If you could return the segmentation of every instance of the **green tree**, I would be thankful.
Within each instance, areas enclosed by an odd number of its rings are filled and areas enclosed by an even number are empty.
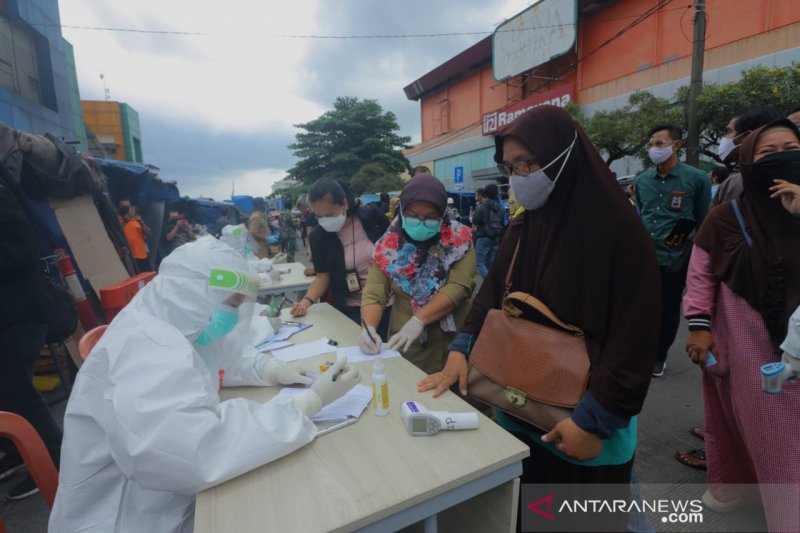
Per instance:
[[[389,172],[379,163],[368,163],[362,167],[350,180],[350,185],[355,195],[360,195],[364,193],[378,193],[398,190],[402,188],[403,182],[399,175]]]
[[[700,127],[700,152],[719,162],[716,149],[719,138],[723,135],[725,127],[732,118],[746,109],[759,105],[773,106],[785,114],[800,104],[800,65],[794,63],[788,67],[769,67],[759,66],[743,71],[741,80],[724,84],[705,84],[697,102]],[[685,108],[688,95],[688,87],[681,87],[676,96],[676,100],[679,105]]]
[[[309,184],[322,177],[340,178],[350,182],[356,173],[369,163],[378,163],[390,174],[399,174],[410,166],[401,149],[408,147],[411,138],[398,135],[399,126],[394,112],[384,112],[378,101],[351,97],[338,97],[332,109],[314,120],[295,126],[306,131],[296,134],[296,142],[288,146],[300,161],[287,173],[293,178],[300,179]]]
[[[568,106],[567,110],[583,126],[596,148],[604,155],[606,164],[610,165],[614,161],[631,156],[635,156],[645,160],[646,156],[645,146],[650,128],[659,123],[682,123],[682,109],[663,98],[659,98],[646,91],[638,91],[631,94],[626,105],[618,109],[598,111],[590,117],[586,117],[577,106]]]

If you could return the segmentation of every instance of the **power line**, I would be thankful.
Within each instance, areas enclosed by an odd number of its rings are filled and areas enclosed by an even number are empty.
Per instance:
[[[624,17],[627,18],[636,18],[634,21],[617,32],[608,39],[580,58],[572,63],[564,69],[557,75],[555,80],[551,80],[535,86],[530,92],[533,93],[551,82],[560,80],[580,63],[584,60],[620,37],[657,12],[662,12],[691,9],[692,5],[684,5],[668,9],[662,9],[674,0],[659,0],[657,4],[643,13],[634,17]],[[453,135],[442,139],[438,139],[430,145],[425,147],[420,153],[424,153],[450,143],[452,141],[460,137],[476,126],[483,122],[483,116],[480,119],[466,126]],[[505,105],[503,109],[509,107]]]
[[[291,34],[228,33],[134,28],[109,27],[103,26],[69,25],[44,23],[31,23],[32,26],[55,27],[70,29],[92,31],[103,31],[125,33],[156,35],[215,37],[252,38],[300,39],[319,40],[354,40],[387,39],[434,38],[460,36],[489,35],[496,33],[509,33],[577,26],[577,23],[547,25],[486,31],[448,32],[436,33],[402,34],[371,34],[337,35]],[[632,15],[599,20],[596,22],[606,22],[636,18],[641,15]],[[670,11],[686,8],[682,7],[662,11]]]

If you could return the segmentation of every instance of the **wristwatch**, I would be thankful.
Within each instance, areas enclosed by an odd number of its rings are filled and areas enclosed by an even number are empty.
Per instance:
[[[304,295],[302,299],[303,300],[307,300],[311,306],[312,304],[313,306],[314,302],[315,301],[306,295]]]

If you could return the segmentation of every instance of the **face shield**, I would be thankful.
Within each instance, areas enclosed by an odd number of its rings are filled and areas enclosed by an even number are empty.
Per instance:
[[[256,242],[243,223],[238,225],[231,225],[225,226],[222,230],[219,240],[235,250],[245,257],[252,255],[257,246]]]
[[[255,303],[259,288],[259,281],[257,276],[249,272],[223,269],[212,269],[209,276],[207,294],[209,301],[213,303],[213,307],[207,323],[195,341],[199,346],[208,347],[224,338],[241,336],[249,327],[253,316]]]

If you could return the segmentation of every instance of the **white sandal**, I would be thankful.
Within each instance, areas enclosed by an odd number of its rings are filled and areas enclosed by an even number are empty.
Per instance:
[[[738,508],[748,505],[752,502],[746,498],[739,498],[723,502],[717,499],[710,490],[706,490],[701,499],[704,506],[713,511],[720,513],[728,513]]]

